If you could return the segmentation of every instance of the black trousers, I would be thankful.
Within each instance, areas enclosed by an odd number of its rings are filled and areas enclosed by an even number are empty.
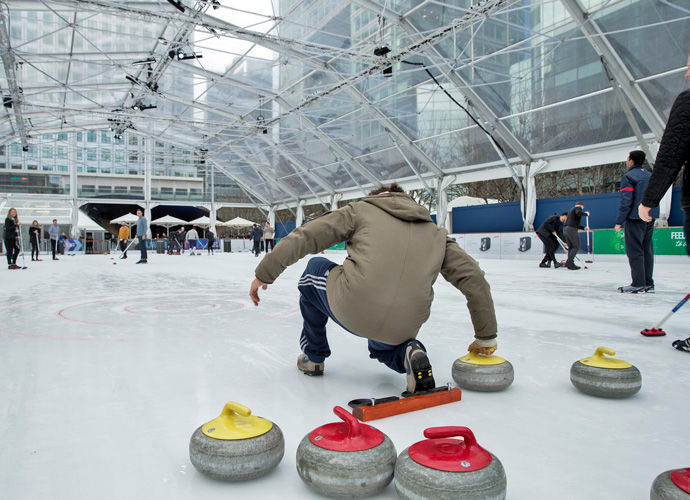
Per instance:
[[[631,285],[636,287],[649,286],[654,286],[653,275],[654,262],[653,239],[653,235],[654,223],[640,220],[630,219],[626,219],[624,229],[624,241],[626,254],[630,265],[632,281]]]
[[[257,256],[260,252],[260,240],[255,240],[253,246],[253,254],[254,252]]]
[[[56,259],[56,254],[58,251],[58,244],[57,240],[51,239],[52,258],[55,259]]]
[[[568,246],[568,256],[566,262],[566,266],[574,266],[574,260],[580,247],[580,239],[578,229],[570,226],[566,226],[563,231],[565,239],[565,241]]]
[[[123,252],[123,258],[126,258],[127,256],[126,250],[127,246],[127,240],[121,239],[119,242],[119,247],[121,252]]]
[[[31,242],[32,251],[31,252],[31,258],[34,259],[34,255],[35,255],[35,259],[38,259],[39,255],[39,246],[38,242],[32,239]]]
[[[269,239],[265,239],[265,250],[268,254],[269,248],[270,247],[272,251],[273,250],[275,246],[275,239],[271,238]]]
[[[546,254],[542,261],[542,263],[556,262],[555,252],[558,247],[558,242],[556,238],[553,234],[549,234],[547,238],[538,232],[537,235],[544,245]]]
[[[4,240],[5,250],[8,265],[16,264],[17,258],[19,254],[19,249],[16,238],[13,238]]]

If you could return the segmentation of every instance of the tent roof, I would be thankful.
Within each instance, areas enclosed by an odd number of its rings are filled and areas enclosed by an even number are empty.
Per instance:
[[[73,153],[93,146],[132,149],[115,161],[135,161],[152,169],[160,163],[174,170],[183,156],[199,178],[213,175],[226,189],[227,202],[271,206],[295,206],[302,202],[329,204],[335,195],[357,198],[374,186],[396,181],[408,188],[433,185],[438,178],[450,177],[456,183],[507,177],[542,159],[548,162],[545,172],[623,160],[640,139],[650,144],[660,139],[673,99],[686,85],[683,78],[690,39],[688,10],[674,3],[645,0],[561,0],[492,0],[461,2],[357,0],[283,1],[260,0],[239,6],[232,2],[72,0],[8,2],[3,58],[0,84],[6,96],[5,119],[0,121],[0,136],[28,159],[50,155],[81,158]],[[80,143],[64,136],[68,133],[87,135]],[[80,164],[88,164],[96,155],[84,154]]]
[[[120,224],[118,223],[124,222],[128,224],[135,223],[138,221],[138,217],[131,213],[129,213],[122,216],[112,220],[109,222],[116,224]]]
[[[155,220],[151,221],[151,224],[164,225],[189,224],[188,222],[178,218],[168,215],[162,217]]]
[[[236,217],[226,222],[219,224],[219,225],[231,227],[234,226],[238,227],[247,226],[251,226],[257,223],[248,220],[241,217]]]

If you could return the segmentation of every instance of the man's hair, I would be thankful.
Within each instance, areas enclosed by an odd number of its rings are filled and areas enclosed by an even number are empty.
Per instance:
[[[57,219],[53,219],[53,222],[57,222]]]
[[[402,187],[401,187],[396,183],[392,183],[391,185],[387,186],[382,186],[370,192],[369,195],[375,195],[387,192],[398,192],[403,193],[405,192]]]
[[[562,216],[566,216],[567,218],[568,213],[569,212],[564,212],[560,215]]]
[[[629,153],[629,157],[633,162],[636,165],[641,165],[645,162],[646,156],[644,152],[640,150],[634,150]]]
[[[577,201],[575,205],[577,206],[580,205],[578,206],[583,206],[584,208],[584,202],[580,201]]]
[[[140,208],[139,208],[135,211],[140,212],[142,213],[143,216],[143,210]]]

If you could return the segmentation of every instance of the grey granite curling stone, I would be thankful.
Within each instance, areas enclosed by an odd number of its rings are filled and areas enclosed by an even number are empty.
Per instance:
[[[192,435],[189,446],[191,462],[198,471],[205,475],[215,479],[227,481],[240,481],[256,478],[267,474],[277,466],[283,457],[285,444],[282,431],[277,425],[263,418],[251,415],[251,409],[234,402],[228,402],[219,417],[198,428]]]
[[[320,494],[334,498],[349,499],[361,498],[373,495],[382,490],[392,482],[397,454],[392,442],[385,434],[371,426],[361,423],[341,407],[335,406],[334,411],[344,422],[327,424],[316,429],[304,437],[298,447],[296,456],[297,470],[300,477],[309,488]]]
[[[452,370],[452,376],[455,382],[460,388],[485,392],[502,390],[511,385],[514,379],[514,369],[510,362],[500,357],[492,355],[486,356],[478,354],[473,350],[468,354],[458,359],[453,363]]]
[[[423,434],[429,439],[417,443],[406,449],[399,455],[395,469],[395,487],[399,497],[406,500],[502,500],[506,498],[507,482],[503,466],[497,457],[478,445],[472,432],[467,427],[439,427],[426,429]],[[447,439],[460,435],[464,440]]]
[[[598,347],[594,355],[575,362],[570,369],[570,379],[574,386],[583,392],[591,395],[609,398],[625,398],[635,394],[642,388],[641,375],[638,369],[629,363],[618,359],[605,358],[604,354],[615,355],[616,351],[605,347]]]
[[[650,500],[690,500],[690,467],[683,469],[676,469],[667,471],[657,476],[652,485],[650,493]]]

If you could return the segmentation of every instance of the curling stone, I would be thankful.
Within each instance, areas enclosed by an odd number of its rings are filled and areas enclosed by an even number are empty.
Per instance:
[[[574,386],[583,392],[591,395],[610,398],[624,398],[635,394],[641,389],[641,375],[638,369],[629,363],[619,359],[605,358],[604,353],[612,356],[616,354],[615,350],[599,346],[592,356],[575,362],[572,366],[570,372],[570,379]]]
[[[657,476],[652,485],[650,493],[650,500],[690,500],[690,468],[682,469],[669,470]]]
[[[453,363],[452,370],[452,376],[455,382],[460,388],[465,389],[488,392],[493,391],[499,391],[504,389],[511,385],[514,379],[514,369],[510,362],[500,357],[493,355],[487,356],[479,354],[474,350],[468,354],[458,359]]]
[[[403,500],[502,500],[506,498],[507,482],[503,466],[495,456],[478,444],[472,431],[466,427],[430,427],[423,432],[428,439],[417,443],[404,450],[399,456],[395,468],[395,487],[398,494]],[[449,439],[462,436],[463,440]]]
[[[361,498],[373,495],[381,491],[392,482],[397,453],[391,440],[383,433],[377,429],[359,421],[343,408],[336,406],[333,411],[343,422],[332,423],[321,426],[305,436],[299,444],[296,456],[297,470],[300,477],[307,486],[317,493],[334,498],[348,499]]]
[[[228,402],[219,417],[199,427],[192,435],[189,446],[191,462],[198,471],[212,478],[227,481],[240,481],[260,477],[268,473],[276,467],[283,457],[285,444],[282,431],[277,425],[263,418],[251,415],[251,409],[235,402]]]

